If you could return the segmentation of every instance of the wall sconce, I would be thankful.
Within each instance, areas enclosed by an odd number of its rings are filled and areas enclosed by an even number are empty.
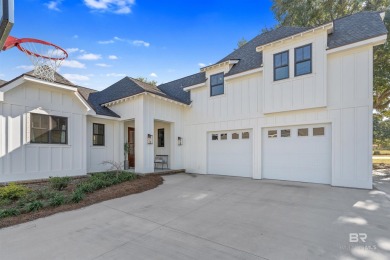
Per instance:
[[[179,146],[183,145],[183,138],[182,137],[178,137],[178,144]]]
[[[147,136],[147,144],[153,144],[153,135],[149,134]]]

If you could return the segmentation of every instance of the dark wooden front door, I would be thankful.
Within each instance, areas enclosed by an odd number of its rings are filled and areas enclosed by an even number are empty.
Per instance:
[[[135,129],[131,127],[129,127],[128,130],[128,140],[129,148],[128,155],[129,167],[135,167]]]

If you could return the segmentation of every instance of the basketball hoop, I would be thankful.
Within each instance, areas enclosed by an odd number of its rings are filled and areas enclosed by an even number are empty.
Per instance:
[[[21,51],[25,53],[29,58],[34,66],[34,70],[33,75],[38,78],[51,82],[55,81],[55,73],[62,63],[68,56],[68,53],[62,48],[56,45],[42,40],[30,38],[24,38],[18,39],[9,35],[2,50],[7,50],[13,47],[17,47]]]

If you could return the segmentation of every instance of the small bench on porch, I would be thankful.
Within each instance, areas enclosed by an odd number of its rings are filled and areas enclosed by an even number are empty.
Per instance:
[[[155,168],[157,168],[156,165],[161,164],[161,169],[164,169],[164,165],[166,165],[167,170],[168,168],[168,155],[156,155],[154,160]]]

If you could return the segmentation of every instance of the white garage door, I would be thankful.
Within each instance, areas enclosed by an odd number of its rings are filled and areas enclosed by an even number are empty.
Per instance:
[[[330,184],[331,180],[331,128],[329,123],[323,125],[304,125],[291,127],[269,128],[263,129],[262,170],[263,178],[296,181]]]
[[[238,130],[236,131],[227,131],[208,133],[208,173],[211,174],[247,177],[252,177],[252,145],[253,139],[252,132],[248,130]]]

